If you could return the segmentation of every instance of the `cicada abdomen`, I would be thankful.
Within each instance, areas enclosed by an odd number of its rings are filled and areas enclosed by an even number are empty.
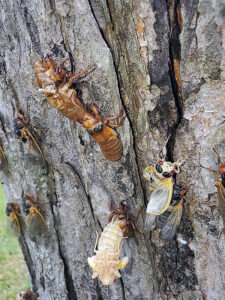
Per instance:
[[[6,210],[5,212],[7,216],[7,228],[10,233],[16,236],[18,236],[21,234],[22,218],[20,213],[20,209],[17,203],[13,202],[8,202],[6,206]]]
[[[35,198],[32,194],[28,193],[26,193],[23,197],[22,202],[23,200],[23,210],[24,210],[26,226],[28,235],[32,238],[45,232],[46,230],[46,223],[43,215],[37,203],[37,198]]]
[[[124,268],[128,262],[128,257],[125,257],[122,259],[119,258],[121,253],[122,246],[123,234],[118,220],[112,220],[104,229],[98,242],[98,250],[94,249],[96,255],[88,258],[88,262],[89,266],[93,269],[93,273],[92,278],[99,277],[99,282],[105,285],[109,285],[116,281],[116,277],[120,278],[121,276],[119,270]]]

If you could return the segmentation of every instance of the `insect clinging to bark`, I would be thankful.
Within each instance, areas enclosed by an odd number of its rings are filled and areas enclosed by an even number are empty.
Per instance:
[[[7,216],[7,228],[9,232],[16,236],[19,236],[21,233],[21,224],[22,218],[20,213],[20,209],[17,203],[15,202],[8,202],[6,206],[6,210],[5,212]]]
[[[1,140],[0,142],[0,169],[1,169],[5,166],[7,166],[7,158],[4,151],[3,147],[1,143]]]
[[[183,209],[183,198],[186,193],[186,190],[185,190],[180,186],[176,184],[173,187],[173,192],[171,204],[167,210],[162,214],[156,217],[156,221],[157,227],[161,228],[161,235],[163,239],[168,240],[172,240],[176,234],[176,230],[180,223],[182,215]]]
[[[128,257],[119,258],[121,253],[122,247],[122,240],[127,237],[135,230],[138,230],[134,222],[138,218],[140,211],[136,217],[129,213],[127,205],[126,206],[122,200],[119,207],[115,209],[109,217],[109,223],[104,229],[98,241],[98,237],[97,236],[96,244],[94,249],[95,255],[88,258],[88,262],[89,266],[93,269],[93,273],[92,278],[99,277],[99,282],[104,285],[110,285],[116,281],[116,277],[120,278],[121,276],[119,270],[123,269],[127,265],[128,261]],[[95,248],[98,244],[98,250]]]
[[[24,143],[31,142],[33,143],[39,152],[45,165],[46,168],[47,166],[47,164],[43,153],[37,141],[35,132],[34,131],[34,125],[33,127],[30,123],[30,119],[24,115],[24,114],[21,109],[13,120],[14,129],[14,133],[15,133],[17,139]]]
[[[28,290],[25,290],[19,293],[17,296],[16,300],[37,300],[38,298],[37,294],[32,292],[29,288]]]
[[[42,233],[46,231],[46,223],[42,213],[38,205],[38,198],[33,196],[31,193],[27,193],[23,196],[22,200],[23,204],[23,208],[25,215],[25,219],[27,227],[27,232],[31,235],[37,235]]]
[[[93,140],[95,140],[99,145],[103,154],[107,160],[116,161],[120,159],[122,154],[122,148],[121,143],[116,132],[113,128],[117,128],[121,126],[125,118],[123,108],[118,115],[109,117],[102,119],[96,106],[92,104],[91,108],[92,112],[88,112],[78,98],[77,98],[75,89],[70,88],[71,84],[80,77],[86,75],[91,69],[87,69],[75,75],[68,75],[63,67],[62,69],[62,63],[58,68],[54,61],[47,56],[43,61],[39,60],[35,63],[34,68],[36,75],[36,83],[44,92],[45,97],[47,98],[51,106],[52,106],[58,110],[65,116],[72,120],[81,123],[88,132]],[[121,120],[116,124],[108,121],[115,120],[121,118]]]
[[[213,170],[212,169],[201,166],[201,167],[210,171],[217,174],[220,174],[220,178],[218,180],[215,185],[216,185],[218,193],[218,201],[219,207],[218,205],[219,211],[223,219],[223,223],[225,228],[225,163],[221,163],[220,155],[213,149],[217,156],[218,160],[218,164],[220,169],[219,171]]]
[[[147,208],[147,213],[154,215],[159,215],[166,211],[170,204],[172,198],[174,181],[174,174],[178,174],[180,171],[180,167],[183,162],[179,161],[173,162],[165,161],[166,155],[166,143],[158,157],[158,163],[153,166],[149,166],[144,170],[143,174],[144,178],[150,182],[150,190],[152,191],[149,202]]]

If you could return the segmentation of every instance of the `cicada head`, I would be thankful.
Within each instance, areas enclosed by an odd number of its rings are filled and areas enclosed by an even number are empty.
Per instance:
[[[6,211],[5,211],[7,218],[7,228],[9,232],[16,236],[19,236],[21,233],[21,223],[22,221],[20,213],[20,209],[17,203],[13,202],[8,202],[6,206]]]

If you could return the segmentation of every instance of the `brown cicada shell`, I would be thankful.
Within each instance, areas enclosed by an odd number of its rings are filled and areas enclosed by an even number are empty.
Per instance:
[[[113,128],[121,126],[125,118],[123,115],[124,110],[121,109],[120,113],[116,116],[105,118],[103,121],[96,106],[92,105],[92,113],[88,112],[78,98],[77,98],[75,89],[70,88],[73,82],[88,73],[92,69],[89,68],[74,75],[67,75],[67,73],[63,67],[64,60],[58,67],[55,62],[47,56],[43,61],[39,60],[34,64],[34,69],[36,76],[36,83],[43,91],[45,96],[50,104],[52,106],[61,112],[65,116],[70,119],[83,125],[90,135],[92,139],[96,141],[99,145],[103,154],[107,160],[116,161],[120,159],[122,155],[122,148],[121,143],[116,132]],[[121,118],[119,124],[109,123],[109,121],[118,119]]]

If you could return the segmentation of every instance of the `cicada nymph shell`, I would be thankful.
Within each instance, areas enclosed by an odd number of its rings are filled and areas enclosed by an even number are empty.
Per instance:
[[[6,206],[6,211],[5,211],[7,218],[7,228],[10,233],[16,236],[18,236],[21,234],[22,218],[20,213],[20,209],[17,203],[15,202],[8,202]]]
[[[108,117],[103,120],[96,106],[92,105],[92,111],[88,112],[76,96],[76,90],[71,88],[72,83],[92,70],[94,68],[89,68],[74,75],[67,75],[66,71],[63,67],[63,62],[58,66],[48,55],[43,61],[39,60],[34,64],[34,69],[36,76],[36,83],[44,92],[44,94],[51,106],[60,111],[65,116],[71,120],[79,122],[88,132],[93,140],[94,140],[98,143],[105,158],[111,161],[116,161],[120,159],[122,155],[122,146],[117,134],[113,128],[117,128],[121,126],[126,116],[122,117],[125,110],[122,109],[117,116]],[[117,124],[109,122],[109,121],[118,119],[122,118]]]
[[[43,215],[38,205],[38,201],[37,197],[35,198],[32,194],[28,193],[26,193],[23,197],[22,199],[23,203],[23,208],[25,215],[25,219],[27,231],[30,237],[35,237],[33,236],[39,235],[45,232],[46,230],[46,223]]]
[[[99,242],[97,237],[96,245],[94,251],[96,255],[88,258],[88,262],[89,266],[93,269],[93,273],[92,278],[99,277],[99,282],[104,285],[110,285],[116,281],[116,277],[120,278],[121,276],[119,270],[123,269],[127,265],[128,261],[128,257],[120,258],[122,247],[122,240],[130,235],[137,228],[133,222],[138,218],[139,214],[136,217],[129,213],[128,212],[128,208],[122,201],[119,207],[114,210],[110,216],[108,225],[104,229],[100,237]],[[95,249],[98,243],[98,250]]]

